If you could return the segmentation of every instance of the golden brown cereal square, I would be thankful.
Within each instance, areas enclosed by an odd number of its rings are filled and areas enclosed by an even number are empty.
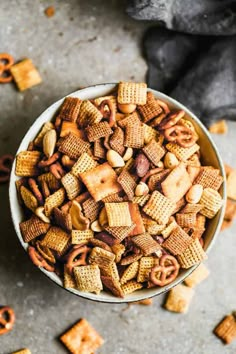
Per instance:
[[[41,245],[62,253],[66,248],[70,239],[70,235],[60,228],[55,226],[52,226],[47,232],[42,241],[41,240]]]
[[[102,139],[99,139],[94,142],[94,149],[93,151],[94,157],[104,159],[106,158],[106,148],[104,147]]]
[[[20,189],[20,191],[21,197],[23,201],[25,206],[29,209],[34,212],[35,210],[38,206],[38,202],[36,198],[32,192],[27,188],[22,185]]]
[[[194,294],[194,290],[188,287],[181,284],[179,284],[173,288],[169,291],[165,305],[165,308],[169,311],[180,313],[185,313],[187,312],[192,299]]]
[[[139,262],[139,269],[137,277],[137,281],[142,283],[149,280],[149,275],[151,270],[154,266],[159,264],[159,260],[157,257],[151,256],[147,256],[149,257],[142,257]]]
[[[162,249],[161,248],[160,244],[153,239],[152,236],[147,233],[143,233],[145,234],[142,234],[135,236],[132,237],[132,241],[136,246],[140,248],[143,255],[146,256],[158,251]]]
[[[137,185],[133,177],[127,170],[123,170],[120,174],[117,180],[120,185],[121,185],[127,196],[129,200],[132,200],[134,196],[135,189]]]
[[[147,87],[146,83],[142,83],[124,82],[120,82],[118,86],[118,95],[117,100],[119,104],[127,104],[131,103],[136,104],[143,105],[146,103],[147,97]]]
[[[79,177],[81,173],[85,172],[94,168],[98,165],[97,162],[87,153],[85,152],[81,154],[81,155],[77,161],[73,166],[71,170],[71,172],[74,176]]]
[[[190,178],[186,170],[186,167],[184,163],[180,163],[177,167],[174,168],[161,184],[162,190],[164,195],[174,202],[178,202],[186,193],[190,188],[192,185]]]
[[[218,174],[219,170],[211,168],[207,167],[209,166],[205,166],[201,168],[199,173],[194,181],[194,184],[199,184],[203,186],[203,188],[211,188],[217,190],[218,190],[223,182],[223,177]]]
[[[142,253],[137,254],[133,253],[135,254],[131,254],[127,256],[125,256],[125,257],[121,259],[120,264],[120,265],[125,266],[126,266],[136,261],[137,261],[142,258]]]
[[[119,193],[118,191],[118,193],[114,193],[102,199],[102,200],[104,203],[117,202],[122,202],[124,198],[120,195],[124,193],[123,192]]]
[[[200,283],[208,277],[210,273],[209,272],[208,268],[202,263],[184,280],[185,284],[190,287],[194,287]]]
[[[177,226],[177,224],[175,219],[172,215],[169,220],[167,225],[166,226],[162,231],[161,229],[161,233],[164,238],[165,239],[170,236],[170,235],[174,230]]]
[[[98,265],[94,264],[91,265],[75,267],[74,268],[74,273],[76,281],[77,286],[80,291],[89,292],[93,292],[97,294],[99,294],[102,289],[103,289],[102,284],[100,277],[100,271]]]
[[[137,282],[138,281],[132,280],[131,280],[127,282],[121,286],[122,290],[125,296],[126,295],[132,293],[137,290],[141,289],[143,286],[142,284]]]
[[[142,148],[144,145],[144,129],[142,125],[141,124],[139,125],[127,125],[125,132],[125,135],[124,146],[132,148]]]
[[[103,116],[102,114],[93,103],[88,100],[84,100],[81,105],[80,108],[77,122],[80,127],[83,128],[93,124],[98,123],[102,120]]]
[[[115,263],[119,263],[123,255],[126,250],[126,248],[123,244],[119,243],[111,245],[112,251],[115,255]]]
[[[103,204],[101,201],[97,202],[92,198],[88,198],[85,202],[82,203],[82,205],[85,217],[89,218],[91,222],[95,221],[98,217],[99,213],[103,206]]]
[[[96,201],[101,200],[111,194],[121,191],[122,189],[121,185],[117,181],[117,176],[115,172],[112,168],[107,162],[103,164],[88,171],[81,173],[80,177],[82,181],[86,186],[89,192]]]
[[[102,122],[98,123],[91,125],[90,125],[85,129],[87,137],[89,141],[89,142],[93,142],[101,138],[107,137],[108,136],[112,134],[113,132],[109,125],[107,121]]]
[[[108,219],[108,223],[110,227],[123,226],[131,226],[132,224],[131,216],[130,215],[129,206],[128,202],[123,202],[119,203],[105,203],[105,206],[107,214]]]
[[[42,80],[36,68],[30,59],[25,59],[20,62],[11,66],[10,71],[19,90],[23,91],[41,83],[43,81]]]
[[[55,224],[60,227],[66,231],[68,231],[72,230],[72,224],[71,215],[68,213],[63,211],[58,208],[55,208],[53,209],[54,215]]]
[[[223,201],[219,193],[215,190],[211,188],[205,188],[203,191],[201,198],[199,203],[203,205],[203,207],[200,212],[203,215],[210,219],[214,217],[220,209],[223,203]]]
[[[132,202],[139,205],[139,206],[143,207],[149,199],[150,198],[150,194],[146,194],[148,195],[137,197],[136,195],[133,199]]]
[[[118,121],[118,125],[122,128],[126,128],[129,125],[137,126],[141,125],[141,122],[139,114],[136,111],[131,114]]]
[[[175,143],[168,143],[166,146],[167,150],[168,150],[174,154],[175,154],[178,159],[178,160],[183,161],[181,160],[185,161],[188,159],[201,148],[200,147],[198,144],[194,144],[194,145],[188,148],[184,148]]]
[[[59,338],[62,342],[68,349],[72,354],[90,354],[94,353],[99,347],[103,345],[104,341],[103,339],[92,326],[88,323],[86,319],[82,319],[78,322]]]
[[[150,199],[147,202],[143,208],[143,211],[148,215],[155,220],[160,224],[166,224],[168,221],[175,207],[175,203],[174,203],[168,198],[163,195],[159,192],[158,191],[154,191],[151,195]]]
[[[35,238],[46,233],[48,230],[50,226],[50,224],[44,222],[34,215],[28,220],[24,221],[20,223],[20,228],[24,242],[29,242]]]
[[[53,193],[53,194],[46,198],[44,206],[46,216],[50,216],[54,208],[56,208],[63,204],[63,203],[65,199],[65,192],[64,188],[60,188],[60,189]]]
[[[147,122],[156,117],[160,114],[162,113],[162,109],[159,105],[152,92],[147,92],[147,100],[146,104],[137,106],[137,110],[138,110],[142,117],[144,122]]]
[[[74,134],[72,132],[65,137],[59,146],[58,150],[63,153],[67,155],[72,159],[78,159],[82,153],[83,153],[89,150],[90,146],[90,143],[85,141]]]
[[[130,225],[132,226],[126,226],[114,227],[106,226],[105,229],[108,233],[112,235],[113,237],[121,242],[128,236],[129,236],[130,232],[134,229],[135,225],[135,224]]]
[[[129,205],[129,209],[132,221],[135,226],[133,230],[131,231],[129,235],[132,236],[133,236],[145,233],[145,228],[144,226],[142,217],[139,209],[139,205],[136,203],[131,203],[130,201]]]
[[[201,204],[197,204],[187,203],[180,211],[180,213],[186,214],[191,213],[197,214],[203,207]]]
[[[85,244],[89,242],[94,236],[94,232],[92,230],[88,229],[89,230],[72,230],[71,234],[72,238],[72,244]]]
[[[70,172],[69,172],[63,176],[61,180],[61,182],[66,191],[68,199],[71,200],[75,199],[80,193],[82,188],[82,185],[79,179]]]
[[[233,315],[228,315],[224,317],[224,318],[217,326],[214,331],[215,335],[219,337],[225,344],[230,344],[236,337],[236,323],[235,316]]]
[[[68,271],[66,265],[64,267],[63,282],[64,288],[76,288],[76,284],[75,279],[73,274],[71,275]]]
[[[50,172],[46,173],[45,173],[39,176],[38,175],[38,180],[42,187],[42,185],[45,181],[47,185],[48,185],[49,189],[55,191],[59,189],[60,187],[60,181]]]
[[[39,174],[38,164],[40,160],[41,154],[39,151],[22,151],[17,155],[16,160],[16,164],[15,173],[17,176],[24,177],[28,177],[35,176]]]
[[[206,259],[207,259],[207,256],[202,247],[198,239],[195,239],[185,250],[183,253],[177,256],[178,262],[179,262],[181,267],[187,269],[185,268],[189,268],[196,264],[197,264]]]
[[[88,260],[90,265],[91,264],[97,264],[101,269],[108,268],[115,260],[115,255],[111,252],[99,247],[94,247],[91,251]]]
[[[135,261],[135,262],[129,265],[125,270],[121,277],[120,282],[122,285],[126,283],[131,280],[136,278],[138,273],[139,267],[139,261]]]
[[[107,289],[113,294],[118,297],[123,298],[124,296],[123,292],[121,288],[120,282],[116,279],[110,276],[101,275],[101,279],[104,286]]]
[[[165,150],[159,143],[154,140],[151,140],[143,149],[143,151],[150,161],[156,166],[157,166],[162,157],[165,155]]]
[[[184,231],[181,227],[177,226],[166,240],[162,244],[162,246],[172,253],[174,255],[182,254],[189,246],[194,240]]]
[[[194,226],[196,223],[196,213],[177,213],[176,216],[176,220],[178,225],[183,228],[184,227],[194,227]]]
[[[113,134],[111,136],[109,140],[109,144],[112,149],[116,151],[116,152],[122,156],[123,155],[125,150],[124,143],[124,133],[123,131],[120,127],[116,127]]]
[[[78,98],[74,97],[66,97],[64,100],[63,104],[61,105],[59,115],[61,119],[67,121],[72,122],[76,122],[82,101]]]
[[[158,190],[161,191],[161,184],[169,173],[170,173],[170,170],[168,168],[167,170],[163,170],[151,176],[148,180],[148,186],[150,191]]]

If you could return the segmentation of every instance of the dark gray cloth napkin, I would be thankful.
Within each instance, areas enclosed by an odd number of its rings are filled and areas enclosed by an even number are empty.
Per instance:
[[[222,118],[236,121],[236,36],[232,36],[236,33],[236,1],[208,0],[130,0],[127,6],[127,12],[136,19],[149,20],[157,20],[158,27],[150,28],[143,38],[144,54],[148,64],[147,82],[149,87],[162,91],[177,99],[189,108],[207,125]]]

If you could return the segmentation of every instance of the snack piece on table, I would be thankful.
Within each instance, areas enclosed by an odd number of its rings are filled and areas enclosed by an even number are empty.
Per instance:
[[[224,317],[224,318],[217,326],[214,330],[215,335],[221,339],[225,344],[230,344],[235,338],[236,340],[236,319],[235,314],[231,314]]]
[[[187,312],[192,299],[194,294],[194,290],[189,287],[185,286],[186,285],[179,284],[170,290],[167,296],[167,299],[165,304],[165,308],[169,311],[180,313],[185,313]]]
[[[186,278],[185,279],[184,281],[187,286],[192,288],[193,287],[194,287],[200,283],[208,277],[210,273],[207,267],[202,263]]]
[[[10,71],[15,81],[17,86],[20,91],[23,91],[41,83],[43,81],[42,80],[36,68],[30,59],[24,59],[24,60],[11,66]]]
[[[25,348],[26,349],[22,349],[16,352],[12,353],[13,354],[31,354],[31,351],[29,349]]]

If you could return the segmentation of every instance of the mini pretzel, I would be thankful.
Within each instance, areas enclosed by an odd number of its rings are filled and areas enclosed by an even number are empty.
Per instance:
[[[28,183],[31,190],[41,206],[42,205],[44,204],[44,200],[41,192],[40,191],[38,186],[36,182],[33,178],[29,178]]]
[[[9,154],[6,154],[0,157],[0,183],[4,183],[9,181],[10,178],[11,166],[14,159],[13,155]]]
[[[160,265],[155,266],[151,271],[150,276],[150,280],[151,280],[153,284],[160,286],[164,286],[171,283],[177,276],[179,271],[180,266],[179,265],[175,257],[174,257],[170,255],[163,255],[160,259]],[[171,261],[171,265],[167,264]]]
[[[55,162],[57,163],[51,165],[49,169],[51,173],[55,176],[56,179],[60,179],[65,175],[65,171],[64,170],[59,162]]]
[[[12,308],[7,306],[3,306],[5,307],[0,308],[0,335],[2,335],[10,331],[12,328],[15,321],[15,314]]]
[[[185,113],[183,110],[180,110],[179,112],[168,114],[160,123],[158,127],[160,129],[167,129],[175,125],[180,119],[184,117]]]
[[[164,135],[166,140],[170,142],[175,142],[180,146],[184,148],[188,148],[194,145],[198,138],[197,137],[192,130],[184,126],[179,125],[175,125],[171,127],[164,130]]]
[[[47,263],[47,261],[38,253],[34,247],[30,246],[28,248],[28,253],[34,265],[38,266],[36,267],[41,267],[45,269],[50,272],[54,272],[55,270],[55,268]]]
[[[42,180],[41,185],[42,192],[45,199],[49,197],[50,195],[50,190],[46,181],[44,180]]]
[[[39,168],[43,168],[47,166],[49,166],[56,162],[60,157],[61,156],[60,152],[58,152],[54,153],[49,159],[44,159],[39,162],[38,165]]]
[[[73,268],[77,266],[83,265],[87,265],[86,258],[87,255],[90,250],[90,248],[84,245],[76,245],[69,254],[67,260],[66,267],[69,274],[72,275],[73,273]],[[80,257],[78,260],[77,257],[80,256]]]
[[[103,100],[98,107],[98,108],[103,115],[103,117],[107,118],[109,121],[109,126],[112,127],[116,124],[116,116],[115,107],[111,100]],[[104,110],[105,106],[108,106],[109,110],[109,112],[108,112]]]
[[[1,53],[0,56],[0,83],[7,83],[11,82],[13,78],[11,74],[10,76],[8,71],[13,64],[14,64],[14,60],[12,56],[6,53]],[[1,75],[5,73],[7,73],[7,76],[3,76]],[[5,64],[2,62],[6,62]]]
[[[168,114],[170,111],[169,106],[164,101],[157,99],[156,101],[163,110],[165,113],[166,114]]]

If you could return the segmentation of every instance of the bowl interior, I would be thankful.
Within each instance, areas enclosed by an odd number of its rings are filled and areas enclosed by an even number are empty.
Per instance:
[[[194,125],[199,136],[199,142],[201,149],[202,160],[204,165],[211,165],[220,170],[221,174],[225,177],[223,165],[218,152],[208,132],[196,116],[180,103],[169,97],[157,91],[149,89],[156,97],[161,99],[168,103],[171,108],[180,109],[185,110],[187,117]],[[123,300],[103,291],[98,295],[78,291],[80,290],[69,289],[70,292],[85,298],[97,301],[103,302],[124,303],[141,300],[147,298],[158,295],[167,291],[171,288],[184,280],[197,266],[197,265],[189,269],[182,270],[174,282],[164,287],[160,288],[142,289],[126,296]],[[23,213],[20,205],[18,201],[15,185],[15,181],[20,178],[15,175],[15,162],[14,160],[10,181],[9,192],[11,213],[14,226],[18,237],[24,249],[27,250],[27,244],[23,241],[20,230],[19,224],[23,219]],[[40,115],[30,128],[23,139],[16,154],[23,150],[26,150],[30,141],[34,139],[44,123],[51,120],[65,98],[63,98],[52,105]],[[108,95],[116,88],[117,84],[102,84],[85,88],[72,93],[68,96],[78,97],[82,99],[93,99],[100,96]],[[222,222],[224,213],[224,207],[223,207],[214,218],[208,222],[208,226],[205,235],[205,245],[204,247],[207,253],[213,244]],[[48,272],[41,268],[41,271],[47,275],[54,282],[63,287],[62,281],[56,274]],[[225,200],[225,182],[220,190],[221,197]]]

